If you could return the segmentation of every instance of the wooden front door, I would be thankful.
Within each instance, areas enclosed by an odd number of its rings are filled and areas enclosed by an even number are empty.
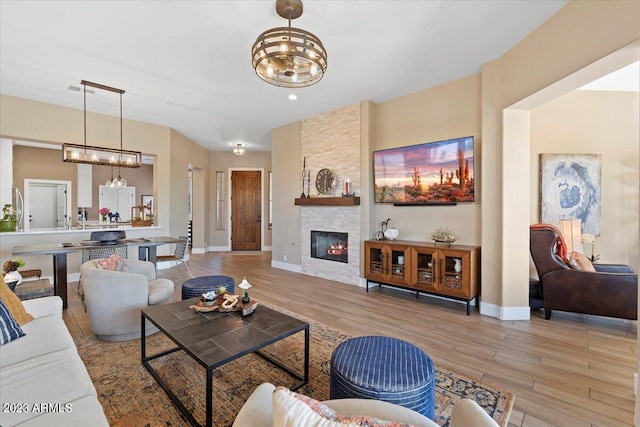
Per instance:
[[[231,202],[232,208],[231,218],[232,226],[231,228],[232,250],[261,250],[261,171],[232,171],[232,198]]]

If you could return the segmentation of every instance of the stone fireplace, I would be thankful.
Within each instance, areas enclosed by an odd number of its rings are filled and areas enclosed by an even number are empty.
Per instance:
[[[306,206],[302,208],[301,223],[301,273],[355,285],[359,285],[360,248],[361,244],[359,219],[360,211],[360,206],[339,207],[320,207]],[[340,241],[347,244],[348,251],[348,258],[341,262],[330,262],[325,258],[312,257],[312,231],[322,230],[330,235],[341,235],[347,238]],[[330,246],[326,250],[331,250]]]
[[[348,233],[323,231],[311,230],[311,237],[310,256],[313,258],[336,262],[348,263]]]
[[[359,103],[341,109],[303,120],[301,128],[301,163],[306,162],[307,171],[310,171],[311,184],[309,188],[311,198],[340,197],[344,191],[344,183],[347,178],[351,180],[351,190],[360,195],[363,190],[361,186],[361,110]],[[301,273],[354,285],[360,285],[361,238],[362,206],[358,205],[345,206],[339,205],[313,206],[309,205],[300,207],[300,237]],[[338,253],[344,249],[327,247],[320,250],[322,252],[332,251],[333,255],[324,255],[312,254],[312,231],[323,231],[332,235],[340,233],[344,234],[340,244],[346,244],[347,252],[339,261]],[[315,175],[323,168],[329,168],[336,178],[336,186],[330,193],[320,194],[314,186]]]

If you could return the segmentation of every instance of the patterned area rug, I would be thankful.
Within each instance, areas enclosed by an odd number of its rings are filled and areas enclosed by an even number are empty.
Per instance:
[[[173,427],[189,425],[162,389],[141,364],[140,340],[124,342],[105,342],[93,336],[84,336],[76,340],[78,351],[85,364],[97,390],[100,402],[112,427]],[[294,386],[296,380],[256,355],[248,355],[215,370],[213,380],[214,390],[213,409],[215,426],[230,426],[239,410],[252,391],[262,382],[269,382],[288,387]],[[436,367],[436,423],[447,427],[452,406],[458,399],[467,397],[476,401],[503,427],[507,425],[514,398],[509,392],[485,385],[446,370]],[[183,352],[176,352],[152,361],[154,366],[200,423],[204,424],[205,369],[196,363]],[[334,348],[349,337],[341,331],[296,315],[310,323],[310,381],[300,392],[319,400],[329,399],[329,361]],[[265,352],[302,374],[303,359],[303,334],[299,333],[267,348]],[[162,350],[174,347],[173,343],[159,332],[147,339],[147,355],[156,354]]]

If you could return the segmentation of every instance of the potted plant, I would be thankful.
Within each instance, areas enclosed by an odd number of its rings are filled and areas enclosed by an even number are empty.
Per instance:
[[[0,218],[0,232],[11,231],[15,231],[17,228],[17,217],[13,208],[11,204],[5,204],[2,209],[3,215],[1,220]]]
[[[26,263],[20,259],[10,260],[6,261],[3,265],[4,277],[5,282],[11,290],[14,290],[16,286],[22,282],[22,278],[21,274],[17,271],[19,267],[24,267]]]

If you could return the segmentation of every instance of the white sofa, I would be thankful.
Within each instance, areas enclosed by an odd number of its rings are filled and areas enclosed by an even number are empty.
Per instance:
[[[80,427],[93,426],[110,426],[97,397],[96,390],[78,353],[72,338],[62,318],[62,301],[58,296],[23,301],[27,313],[33,314],[34,320],[20,326],[26,335],[0,347],[0,426],[5,427],[16,426],[76,426]]]
[[[395,421],[414,425],[418,427],[438,427],[437,423],[410,409],[383,401],[364,399],[338,399],[321,402],[325,405],[342,415],[361,415],[388,421]],[[242,407],[235,420],[233,427],[272,427],[274,415],[272,402],[275,386],[269,383],[263,383],[255,390]],[[497,423],[478,405],[474,401],[467,399],[461,399],[454,405],[449,423],[449,427],[498,427]]]

